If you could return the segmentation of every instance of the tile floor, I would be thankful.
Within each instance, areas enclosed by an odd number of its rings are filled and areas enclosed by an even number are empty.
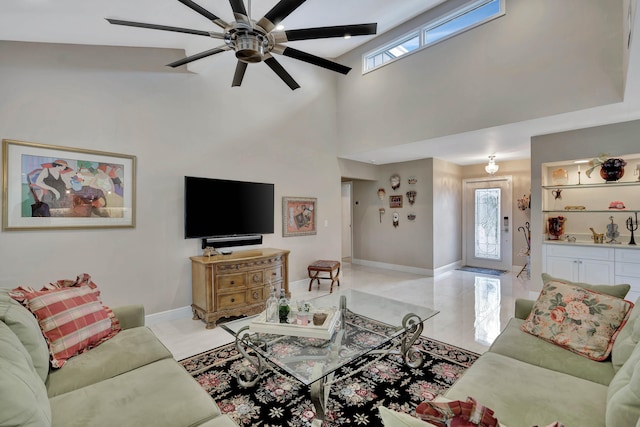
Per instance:
[[[515,273],[508,273],[501,276],[491,276],[459,271],[450,271],[435,278],[431,277],[347,263],[343,263],[341,287],[334,287],[334,293],[347,289],[356,289],[403,301],[433,307],[441,312],[426,322],[423,335],[480,353],[484,352],[513,315],[515,298],[537,298],[537,292],[529,292],[530,280],[523,278],[517,278]],[[233,337],[222,328],[206,329],[204,323],[189,316],[149,326],[174,355],[179,360],[232,341]],[[315,283],[312,291],[308,292],[308,281],[299,281],[289,285],[293,299],[308,299],[328,293],[329,281],[322,280],[319,289]]]

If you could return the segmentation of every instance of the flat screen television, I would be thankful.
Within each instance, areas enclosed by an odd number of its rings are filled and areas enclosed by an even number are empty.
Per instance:
[[[274,184],[249,182],[204,178],[185,176],[185,238],[201,238],[274,233]]]

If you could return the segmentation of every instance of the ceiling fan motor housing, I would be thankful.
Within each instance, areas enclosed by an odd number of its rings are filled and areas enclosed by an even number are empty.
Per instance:
[[[265,53],[269,50],[267,48],[269,44],[268,39],[265,34],[262,34],[254,30],[240,30],[231,35],[230,42],[231,47],[235,50],[235,54],[238,60],[247,63],[257,63],[262,61]]]

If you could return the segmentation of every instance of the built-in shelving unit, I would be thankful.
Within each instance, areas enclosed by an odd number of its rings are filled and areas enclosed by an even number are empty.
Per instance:
[[[640,154],[620,155],[614,157],[623,158],[627,163],[624,176],[618,181],[606,182],[600,176],[598,167],[593,170],[591,177],[587,177],[585,171],[590,166],[572,161],[543,164],[542,185],[542,228],[545,232],[545,240],[550,240],[547,231],[548,218],[562,216],[566,218],[563,237],[571,236],[582,242],[593,242],[591,228],[600,233],[606,233],[608,224],[612,221],[617,225],[620,236],[618,240],[624,243],[629,241],[630,233],[626,228],[626,221],[631,216],[635,221],[635,215],[640,213],[640,181],[636,171],[640,162]],[[624,209],[609,208],[612,202],[622,202]],[[558,172],[565,171],[566,175]]]
[[[590,166],[572,161],[544,164],[542,174],[542,229],[545,233],[542,250],[542,266],[544,271],[552,275],[570,280],[592,283],[612,284],[617,283],[630,283],[633,289],[628,297],[635,301],[640,294],[640,250],[640,232],[636,231],[634,236],[639,245],[629,245],[631,232],[627,230],[626,221],[630,217],[635,221],[636,216],[640,211],[640,180],[637,174],[640,169],[640,154],[615,156],[626,160],[625,174],[619,181],[607,182],[599,176],[599,168],[595,169],[589,178],[584,171]],[[551,240],[548,231],[548,219],[561,216],[565,218],[564,233],[559,240]],[[607,227],[614,223],[619,234],[613,242],[605,236],[604,243],[595,243],[591,229],[606,236]],[[608,208],[614,202],[623,203],[624,209]]]

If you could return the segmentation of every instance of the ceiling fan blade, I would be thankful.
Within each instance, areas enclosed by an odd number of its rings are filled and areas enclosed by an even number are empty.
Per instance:
[[[376,34],[377,28],[377,23],[369,23],[365,24],[347,25],[340,26],[322,27],[302,29],[284,31],[287,41],[291,41],[313,39],[339,37],[369,35]]]
[[[307,0],[280,0],[270,11],[266,13],[264,17],[260,19],[257,24],[268,32],[274,29],[273,28],[304,3]]]
[[[296,59],[337,72],[341,73],[346,75],[351,69],[351,68],[326,59],[301,51],[293,48],[280,45],[276,45],[271,52]]]
[[[263,61],[292,89],[294,90],[300,87],[296,81],[292,77],[281,65],[277,60],[270,55]]]
[[[223,45],[223,46],[211,49],[182,59],[166,65],[175,68],[200,59],[220,53],[229,50],[229,46]]]
[[[247,63],[238,60],[232,84],[232,87],[237,87],[241,86],[243,79],[245,73],[247,68]]]
[[[191,34],[219,38],[224,38],[224,34],[220,33],[213,33],[205,31],[185,28],[153,24],[143,23],[139,22],[127,21],[107,18],[107,21],[112,24],[119,25],[142,28],[160,30]]]
[[[243,0],[229,0],[232,10],[233,10],[235,19],[239,21],[248,23],[249,22],[247,10],[246,9]]]
[[[217,25],[224,29],[229,25],[226,22],[217,16],[194,2],[190,0],[177,0],[181,3],[185,5],[203,16],[207,18]]]

